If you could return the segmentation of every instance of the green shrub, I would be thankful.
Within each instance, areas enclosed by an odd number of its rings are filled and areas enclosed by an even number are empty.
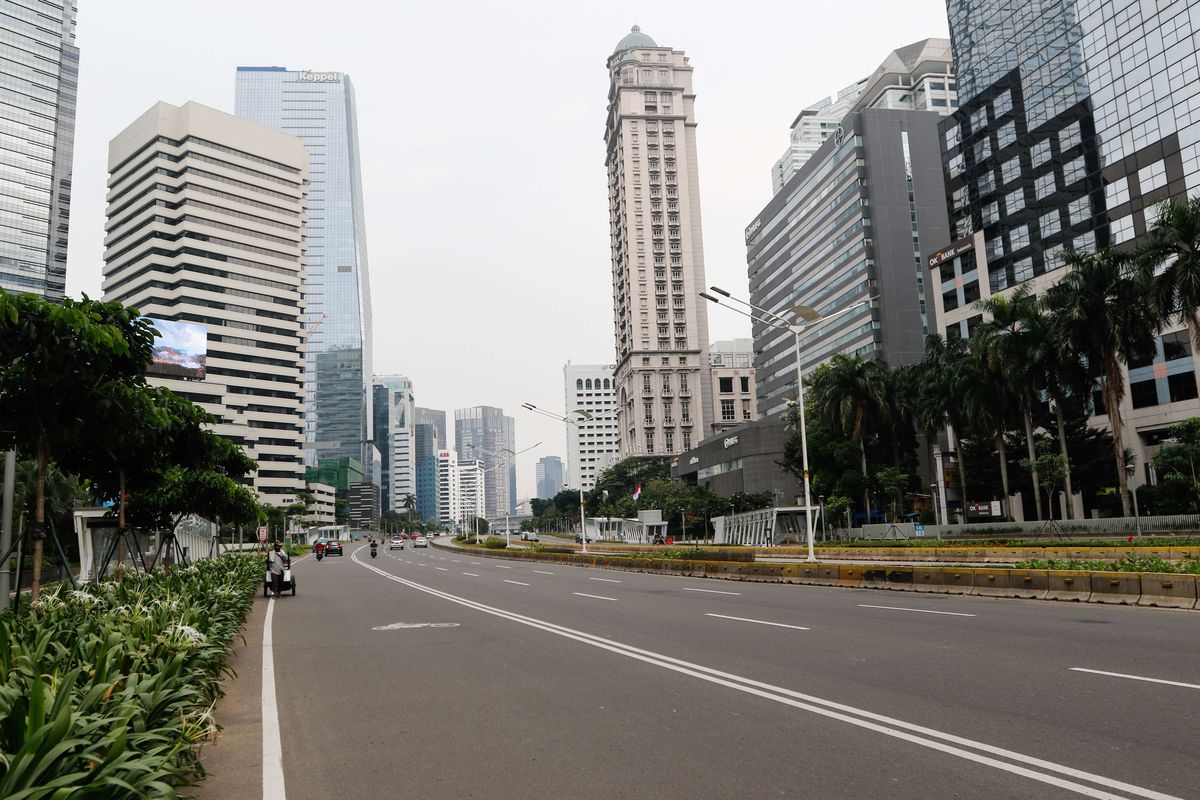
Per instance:
[[[1200,574],[1200,560],[1185,560],[1178,562],[1171,562],[1155,557],[1141,557],[1130,555],[1118,560],[1039,559],[1031,559],[1017,562],[1014,566],[1020,569],[1034,569],[1133,572]]]
[[[508,545],[506,540],[503,537],[489,536],[483,541],[483,546],[490,549],[505,549]]]
[[[264,571],[261,555],[228,555],[150,574],[138,573],[72,590],[66,584],[44,592],[32,609],[17,616],[0,613],[0,673],[6,677],[0,689],[0,796],[36,800],[87,795],[99,798],[175,797],[175,789],[204,774],[195,749],[216,731],[210,709],[221,692],[224,656],[251,608]]]

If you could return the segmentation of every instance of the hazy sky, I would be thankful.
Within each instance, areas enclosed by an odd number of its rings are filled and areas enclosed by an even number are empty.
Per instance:
[[[694,68],[700,183],[708,283],[745,293],[747,284],[743,229],[771,197],[770,168],[786,146],[788,126],[801,108],[871,72],[892,49],[927,37],[948,35],[942,0],[862,0],[846,5],[824,2],[562,2],[389,2],[357,0],[78,0],[81,66],[67,293],[100,296],[107,143],[157,100],[178,104],[191,100],[232,112],[235,66],[267,65],[350,73],[357,95],[375,325],[375,373],[407,373],[414,381],[418,405],[448,410],[475,405],[498,405],[516,418],[518,450],[542,442],[518,461],[518,496],[534,493],[534,464],[541,455],[567,455],[562,425],[520,410],[522,401],[562,411],[564,363],[612,363],[614,352],[603,131],[608,83],[604,60],[635,22],[660,45],[685,50]],[[748,320],[713,306],[709,319],[713,340],[750,335]]]

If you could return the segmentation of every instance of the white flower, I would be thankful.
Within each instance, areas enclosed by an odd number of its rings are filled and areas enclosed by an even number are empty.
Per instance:
[[[102,599],[82,590],[74,590],[69,593],[69,596],[76,600],[93,606],[102,603]]]

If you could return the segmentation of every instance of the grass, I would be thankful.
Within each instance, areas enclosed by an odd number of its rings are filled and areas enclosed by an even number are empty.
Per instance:
[[[0,690],[0,796],[12,800],[57,800],[61,798],[168,798],[204,774],[196,749],[216,731],[210,710],[221,693],[225,654],[250,610],[263,575],[261,555],[228,555],[150,574],[136,573],[73,590],[65,586],[45,592],[31,609],[19,615],[0,614],[0,671],[6,678]]]
[[[1164,560],[1156,557],[1140,557],[1132,555],[1119,560],[1031,559],[1017,562],[1014,567],[1019,569],[1104,571],[1160,573],[1176,573],[1200,575],[1200,559],[1190,559],[1177,562]]]
[[[1156,548],[1189,546],[1200,547],[1200,536],[1186,537],[1147,536],[1130,542],[1127,537],[1108,539],[1049,540],[1046,536],[1037,542],[1027,539],[996,538],[992,539],[948,539],[941,541],[929,538],[898,540],[855,540],[844,542],[824,542],[815,544],[818,549],[883,548],[946,548],[952,547],[989,548],[1014,547],[1019,548],[1050,548],[1055,549],[1085,547],[1117,547]]]

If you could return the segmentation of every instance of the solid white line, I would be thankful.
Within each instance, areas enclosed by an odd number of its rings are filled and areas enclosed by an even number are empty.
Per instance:
[[[1090,797],[1105,800],[1124,800],[1118,795],[1058,777],[1064,775],[1152,800],[1183,800],[1177,797],[1049,761],[872,712],[684,661],[548,622],[490,606],[420,584],[384,571],[359,560],[356,554],[351,558],[358,564],[392,581],[469,608],[702,680],[840,721],[895,738]],[[1023,763],[1047,771],[1041,772],[994,758],[990,755]]]
[[[713,617],[731,620],[747,622],[772,626],[788,628],[799,630],[812,630],[806,627],[780,623],[765,621],[711,613],[706,613],[705,616]]]
[[[268,603],[264,624],[262,659],[261,713],[262,727],[263,799],[278,798],[284,800],[286,796],[282,760],[282,752],[277,703],[273,657],[272,623],[275,600],[271,598]]]
[[[1159,679],[1133,675],[1076,667],[1069,670],[1074,671],[1108,676],[1181,687],[1200,690],[1200,685],[1163,679]]]
[[[512,567],[511,566],[503,565],[493,565],[499,568],[511,569]]]
[[[471,565],[476,566],[480,566],[481,564],[481,562],[470,562]]]
[[[442,571],[448,571],[447,568],[436,566],[435,569]]]
[[[615,598],[577,592],[573,592],[574,595],[586,597],[596,599],[611,601],[619,601]]]
[[[623,582],[621,580],[592,577],[590,577],[589,580],[605,582],[619,583]]]
[[[474,573],[467,572],[463,572],[462,574],[474,577],[479,577],[479,575]]]
[[[417,566],[420,566],[423,567],[427,565],[423,562],[417,562]]]
[[[933,610],[875,605],[859,604],[859,607],[888,610],[893,610],[922,613],[970,617],[974,617],[978,615],[967,613],[939,611]]]
[[[683,591],[688,591],[710,593],[740,596],[741,592],[734,592],[687,587],[683,587]]]
[[[461,561],[457,559],[453,559],[453,563],[461,563]]]
[[[556,574],[550,571],[536,570],[532,570],[532,572],[540,574],[551,575]]]
[[[529,586],[531,584],[518,581],[510,580],[506,579],[502,579],[502,582],[524,586]]]

